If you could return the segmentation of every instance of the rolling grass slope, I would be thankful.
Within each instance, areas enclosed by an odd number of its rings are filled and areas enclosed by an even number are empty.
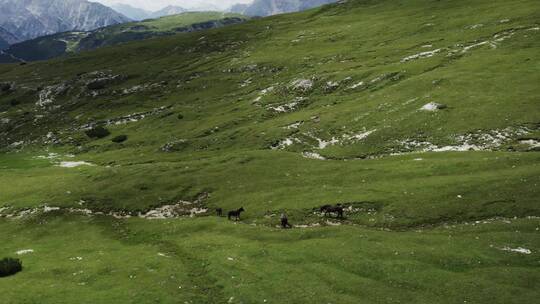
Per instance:
[[[42,302],[55,303],[85,298],[90,302],[285,303],[527,303],[537,299],[540,213],[539,194],[540,173],[538,147],[540,132],[539,89],[540,5],[535,1],[357,1],[339,3],[299,13],[252,20],[243,24],[108,47],[65,58],[23,65],[0,65],[0,216],[0,225],[8,245],[0,249],[0,255],[13,255],[17,250],[34,249],[22,257],[27,269],[17,276],[0,281],[0,288],[11,286],[0,298],[8,303],[32,303],[40,293]],[[248,210],[237,225],[211,215],[213,208],[235,209],[242,206]],[[347,204],[345,220],[325,219],[315,210],[325,204]],[[180,206],[189,215],[165,220],[145,219],[166,206]],[[286,211],[296,228],[288,231],[276,230],[280,213]],[[102,138],[89,138],[87,130],[104,126],[111,134]],[[119,143],[111,140],[122,134],[128,139]]]

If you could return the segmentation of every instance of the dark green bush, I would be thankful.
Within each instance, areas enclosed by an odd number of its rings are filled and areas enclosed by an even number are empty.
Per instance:
[[[110,133],[106,128],[99,126],[86,131],[86,135],[91,138],[102,138],[106,137],[111,134]]]
[[[21,271],[22,271],[22,263],[19,259],[9,258],[5,258],[1,260],[0,261],[0,277],[5,277],[16,274],[17,273]]]
[[[185,117],[181,114],[178,114],[177,118],[180,120],[181,120]]]
[[[20,100],[16,99],[12,99],[10,102],[11,107],[12,106],[16,106],[20,104],[21,103]]]
[[[3,92],[8,92],[12,90],[12,84],[7,82],[4,82],[0,83],[0,91]]]
[[[127,140],[128,139],[127,135],[121,135],[114,137],[112,140],[112,142],[117,143],[121,143]]]

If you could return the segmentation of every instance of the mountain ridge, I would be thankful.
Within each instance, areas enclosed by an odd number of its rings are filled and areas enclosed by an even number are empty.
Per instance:
[[[45,60],[65,55],[128,42],[181,33],[204,30],[245,22],[248,18],[238,14],[217,12],[186,12],[177,15],[173,15],[152,19],[147,19],[137,22],[131,22],[109,26],[86,32],[77,31],[73,32],[65,32],[41,37],[14,44],[6,48],[0,56],[0,61],[5,63],[21,61],[30,61]]]
[[[110,7],[121,14],[135,21],[140,21],[151,17],[152,12],[144,9],[139,8],[126,4],[121,3],[117,3],[110,6]]]
[[[82,0],[0,0],[0,27],[12,34],[16,40],[9,43],[11,44],[50,34],[73,30],[79,30],[84,31],[91,30],[109,25],[121,23],[129,21],[128,18],[101,4]]]

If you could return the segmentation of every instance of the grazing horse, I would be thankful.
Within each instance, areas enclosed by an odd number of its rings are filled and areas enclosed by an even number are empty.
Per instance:
[[[221,208],[216,208],[216,214],[219,218],[220,217],[223,215],[223,209]]]
[[[281,225],[281,226],[283,229],[292,228],[292,225],[288,222],[288,218],[286,214],[284,213],[282,213],[280,217]]]
[[[343,208],[340,206],[325,205],[320,208],[320,212],[323,213],[323,211],[325,216],[326,216],[330,213],[336,213],[338,219],[339,218],[343,218]]]
[[[241,212],[244,212],[245,210],[242,206],[240,209],[231,211],[228,212],[228,219],[230,220],[234,217],[236,221],[240,220],[240,216]]]

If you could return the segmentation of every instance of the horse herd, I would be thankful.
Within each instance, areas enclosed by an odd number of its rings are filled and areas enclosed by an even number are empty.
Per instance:
[[[336,204],[338,205],[324,205],[319,208],[320,213],[324,214],[324,216],[328,216],[331,214],[335,214],[337,218],[343,219],[344,217],[344,210],[341,204]],[[228,220],[234,219],[236,221],[240,220],[240,214],[246,210],[242,206],[241,208],[234,210],[228,212],[227,214]],[[223,216],[223,209],[221,208],[217,208],[216,211],[216,215],[220,217]]]

